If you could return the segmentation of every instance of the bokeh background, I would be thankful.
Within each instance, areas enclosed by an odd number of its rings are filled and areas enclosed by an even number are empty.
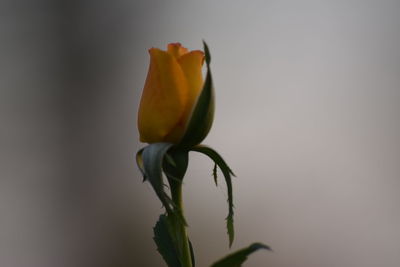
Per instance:
[[[130,0],[100,1],[2,0],[0,12],[0,84],[1,151],[0,156],[0,267],[39,267],[164,266],[152,240],[152,228],[163,209],[148,183],[143,184],[133,156],[144,145],[139,143],[136,123],[137,109],[149,62],[147,49],[151,47],[165,48],[167,43],[179,41],[190,49],[202,49],[201,39],[207,40],[211,50],[217,105],[214,127],[205,142],[220,151],[237,175],[234,181],[236,240],[232,249],[243,247],[254,241],[261,241],[271,246],[275,252],[256,252],[244,266],[305,267],[397,267],[400,263],[400,138],[400,1],[349,0],[331,1],[269,1],[194,1]],[[212,165],[204,156],[192,154],[185,185],[185,200],[190,234],[197,253],[198,266],[205,266],[229,252],[224,219],[227,213],[226,190],[223,183],[216,189],[211,176]]]

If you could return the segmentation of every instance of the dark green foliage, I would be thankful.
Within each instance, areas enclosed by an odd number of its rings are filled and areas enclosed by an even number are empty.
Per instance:
[[[250,254],[260,249],[264,249],[271,250],[269,247],[261,243],[253,243],[253,244],[246,248],[237,251],[233,253],[228,255],[222,259],[213,264],[211,267],[241,267],[242,265]]]

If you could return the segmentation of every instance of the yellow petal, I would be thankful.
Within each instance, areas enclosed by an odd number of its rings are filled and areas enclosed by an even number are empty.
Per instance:
[[[182,118],[187,107],[188,95],[187,81],[181,67],[174,56],[169,53],[155,48],[149,50],[151,59],[148,74],[143,91],[138,114],[138,126],[140,134],[140,140],[147,143],[162,142],[167,142],[178,143],[184,132],[171,133],[177,126],[182,123]]]
[[[203,85],[202,71],[202,67],[204,60],[204,54],[201,50],[196,50],[185,54],[178,59],[178,62],[182,69],[187,81],[188,85],[188,103],[187,108],[184,115],[186,119],[189,117],[191,112],[202,89]]]
[[[180,122],[176,124],[174,128],[167,137],[169,139],[174,139],[181,138],[186,130],[193,109],[199,95],[202,89],[203,84],[202,75],[202,65],[204,60],[204,56],[203,52],[198,50],[187,53],[181,56],[178,60],[179,65],[180,65],[186,79],[187,85],[187,94],[188,98],[186,107],[183,111],[183,114]]]
[[[188,53],[188,49],[184,47],[179,43],[169,43],[167,47],[167,52],[172,55],[177,59],[181,57],[183,55],[187,53]]]

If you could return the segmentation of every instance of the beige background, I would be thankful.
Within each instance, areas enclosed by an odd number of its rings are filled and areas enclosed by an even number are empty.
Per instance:
[[[400,263],[400,214],[399,209],[400,175],[400,88],[400,1],[210,1],[39,1],[2,1],[0,31],[1,35],[0,158],[0,267],[164,266],[152,240],[152,229],[162,209],[148,183],[143,183],[134,162],[134,153],[144,145],[137,141],[136,112],[148,65],[148,47],[164,48],[167,43],[179,41],[190,49],[199,49],[203,38],[211,48],[217,100],[215,123],[206,143],[220,151],[237,175],[234,183],[236,238],[233,248],[237,249],[256,241],[264,242],[274,249],[274,253],[260,252],[253,255],[245,266],[302,267],[397,267]],[[197,253],[198,266],[206,266],[228,252],[224,221],[227,211],[225,186],[215,188],[211,176],[212,164],[204,157],[192,154],[185,187],[185,198],[191,237]]]

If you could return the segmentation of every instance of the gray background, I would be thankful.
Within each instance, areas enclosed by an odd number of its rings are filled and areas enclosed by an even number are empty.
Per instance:
[[[237,175],[234,184],[237,237],[234,250],[258,240],[270,245],[275,252],[259,252],[253,255],[245,266],[303,267],[397,267],[400,263],[400,214],[399,210],[400,172],[400,104],[400,1],[121,1],[17,1],[1,1],[0,21],[1,46],[0,145],[0,267],[164,266],[152,240],[152,228],[163,209],[149,185],[143,183],[134,162],[134,154],[140,147],[136,126],[136,113],[149,62],[147,49],[151,47],[165,48],[167,43],[179,41],[190,49],[200,49],[202,38],[208,42],[213,57],[212,68],[215,80],[217,107],[214,127],[205,142],[220,151]],[[185,200],[190,234],[197,253],[198,266],[205,266],[229,252],[224,221],[227,211],[225,186],[215,187],[211,177],[212,164],[204,157],[193,153],[185,184]]]

